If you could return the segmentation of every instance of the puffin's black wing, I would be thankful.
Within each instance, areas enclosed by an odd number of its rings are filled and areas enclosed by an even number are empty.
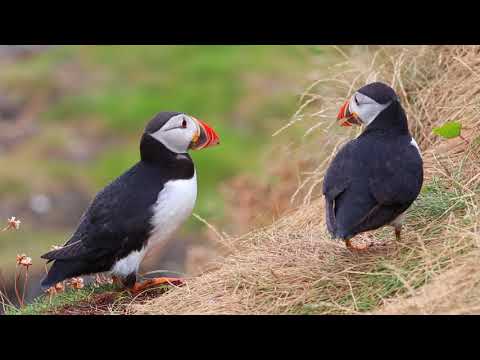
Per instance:
[[[107,256],[113,261],[141,248],[151,229],[150,221],[152,214],[151,206],[155,203],[158,193],[163,189],[163,183],[159,174],[150,174],[143,164],[139,163],[102,190],[97,195],[82,217],[78,228],[62,249],[50,251],[41,257],[50,260],[81,260],[87,262],[95,262]]]
[[[332,236],[347,239],[361,232],[378,228],[391,222],[408,208],[418,195],[423,181],[423,168],[421,158],[416,148],[410,144],[411,136],[403,136],[396,138],[368,137],[364,136],[351,141],[342,148],[332,162],[325,175],[323,187],[326,203],[326,217],[327,227]]]
[[[391,153],[381,153],[375,157],[372,164],[371,175],[369,179],[369,187],[372,194],[375,198],[377,202],[383,205],[410,204],[415,200],[419,193],[423,182],[423,165],[422,160],[418,151],[413,145],[408,144],[407,146],[399,146],[396,151],[393,148]]]
[[[132,251],[139,250],[144,246],[152,227],[150,220],[153,213],[152,207],[157,199],[158,193],[162,190],[165,179],[159,170],[148,166],[140,162],[98,193],[92,203],[83,215],[76,231],[63,248],[46,253],[41,257],[54,262],[47,275],[42,281],[42,288],[46,289],[65,279],[81,275],[109,271],[117,261],[129,255]]]
[[[350,142],[342,147],[331,163],[324,177],[323,184],[323,193],[325,197],[326,215],[326,220],[327,228],[331,235],[335,236],[337,230],[336,217],[336,200],[345,190],[349,188],[350,182],[351,180],[348,174],[353,168],[351,161],[353,158],[352,143]]]
[[[74,258],[82,255],[87,253],[86,249],[81,239],[74,242],[64,246],[59,249],[53,250],[42,255],[41,258],[49,260],[48,262],[55,260],[62,260]]]

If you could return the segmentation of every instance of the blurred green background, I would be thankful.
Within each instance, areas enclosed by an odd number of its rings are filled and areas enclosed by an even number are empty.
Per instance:
[[[139,159],[138,144],[144,125],[159,111],[182,111],[204,120],[216,130],[221,139],[221,146],[192,153],[196,165],[199,190],[195,212],[210,222],[221,226],[224,215],[223,199],[218,189],[223,182],[242,173],[258,173],[262,167],[262,154],[271,142],[271,134],[285,123],[297,109],[299,96],[310,81],[305,75],[314,65],[311,55],[327,54],[329,50],[322,47],[292,46],[52,46],[22,47],[0,46],[0,219],[15,215],[22,220],[21,231],[5,233],[0,237],[0,269],[13,269],[16,254],[24,252],[33,257],[35,266],[44,267],[38,256],[55,244],[62,244],[74,229],[81,214],[97,191],[130,167]],[[181,233],[194,238],[202,224],[191,217]]]

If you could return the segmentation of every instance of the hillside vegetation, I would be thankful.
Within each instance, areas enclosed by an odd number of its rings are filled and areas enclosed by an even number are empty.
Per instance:
[[[269,225],[256,228],[243,236],[230,237],[221,228],[207,223],[210,235],[217,245],[217,256],[198,275],[189,277],[185,286],[168,288],[136,298],[112,290],[110,284],[100,288],[86,287],[78,292],[68,290],[55,300],[44,297],[25,309],[24,313],[113,314],[394,314],[480,313],[479,237],[480,163],[480,120],[477,115],[479,106],[480,46],[425,46],[393,47],[340,47],[335,49],[344,60],[326,71],[324,67],[315,72],[316,82],[304,91],[299,109],[291,119],[285,121],[285,125],[272,130],[276,162],[267,157],[261,178],[275,173],[279,167],[289,168],[289,175],[265,188],[251,178],[229,195],[229,218],[244,217],[245,211],[268,218],[280,202],[283,210],[274,213],[280,216]],[[321,187],[324,171],[340,146],[360,133],[360,128],[340,128],[334,119],[342,102],[358,88],[371,81],[383,81],[395,88],[408,115],[410,130],[420,147],[424,161],[425,179],[421,194],[409,210],[400,243],[396,241],[391,227],[355,237],[355,241],[374,244],[367,253],[354,254],[347,250],[343,242],[331,240],[326,231]],[[449,121],[462,123],[462,137],[447,140],[433,134],[432,129]],[[281,134],[290,134],[296,141],[286,143]],[[244,203],[240,196],[248,198]]]
[[[346,59],[304,93],[304,105],[289,124],[291,128],[306,127],[306,135],[292,152],[303,152],[306,158],[315,160],[315,166],[300,175],[299,190],[291,199],[302,203],[273,224],[237,238],[218,238],[219,243],[230,253],[213,265],[211,270],[188,280],[187,286],[175,288],[161,296],[141,304],[132,304],[131,311],[140,314],[350,314],[367,313],[479,313],[478,249],[479,243],[480,130],[478,117],[480,64],[480,46],[417,46],[401,48],[397,47],[355,48],[348,52],[338,49]],[[368,253],[355,255],[346,250],[344,244],[330,240],[325,228],[323,200],[319,197],[323,173],[331,157],[342,143],[357,135],[360,129],[345,130],[336,128],[334,117],[342,100],[362,85],[373,80],[385,81],[395,88],[408,115],[410,128],[422,151],[425,169],[425,182],[420,196],[409,211],[401,243],[395,243],[392,229],[388,228],[357,237],[355,241],[367,241],[376,244]],[[453,120],[461,122],[463,139],[444,140],[432,134],[432,128]]]

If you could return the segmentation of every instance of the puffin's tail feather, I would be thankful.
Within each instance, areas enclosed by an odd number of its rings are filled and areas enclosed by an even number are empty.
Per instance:
[[[83,271],[84,263],[79,261],[70,261],[56,260],[53,264],[49,270],[47,275],[42,279],[41,283],[41,287],[43,291],[44,291],[64,280],[77,276],[82,275]]]
[[[331,236],[335,236],[336,230],[335,214],[334,212],[333,203],[334,202],[327,199],[325,199],[325,203],[326,219],[327,229]]]

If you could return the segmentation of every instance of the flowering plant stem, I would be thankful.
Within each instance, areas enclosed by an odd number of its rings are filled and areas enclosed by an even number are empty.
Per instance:
[[[25,270],[25,274],[24,285],[23,289],[21,306],[23,307],[24,302],[25,298],[26,290],[27,292],[28,277],[28,273],[29,267],[27,266]]]
[[[19,266],[17,265],[16,269],[16,273],[14,285],[15,293],[20,307],[23,308],[24,306],[25,299],[25,295],[27,291],[28,280],[28,276],[29,266],[25,266],[25,273],[23,287],[23,291],[21,297],[18,288],[18,284],[21,274],[21,268],[20,266],[20,271],[18,271]]]
[[[20,307],[23,307],[23,302],[22,298],[19,293],[17,284],[21,274],[21,269],[19,273],[18,269],[18,265],[16,268],[16,273],[14,285],[15,293],[18,301],[20,305]]]

